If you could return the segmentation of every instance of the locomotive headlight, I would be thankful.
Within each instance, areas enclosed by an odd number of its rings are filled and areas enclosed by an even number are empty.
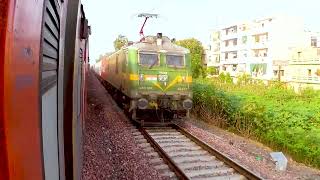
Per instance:
[[[182,104],[184,109],[189,110],[191,109],[193,104],[192,101],[193,100],[187,99],[185,100],[184,100]]]
[[[144,98],[142,98],[138,100],[137,105],[139,109],[146,109],[148,106],[148,100]]]
[[[144,81],[144,74],[139,74],[139,81]]]
[[[158,77],[158,81],[163,82],[167,82],[168,80],[168,75],[166,74],[159,74]]]

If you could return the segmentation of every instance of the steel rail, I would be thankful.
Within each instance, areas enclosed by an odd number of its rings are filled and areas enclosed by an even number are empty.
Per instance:
[[[143,127],[140,127],[139,130],[151,145],[159,154],[163,159],[164,161],[169,167],[176,175],[179,179],[185,180],[189,179],[185,174],[171,159],[168,155],[159,145],[149,134]]]
[[[223,153],[204,142],[199,139],[187,131],[183,128],[178,125],[173,123],[171,126],[173,128],[180,132],[195,143],[215,157],[223,162],[232,168],[240,174],[251,180],[258,180],[263,179],[263,178],[257,175],[250,170],[242,166],[228,157]]]

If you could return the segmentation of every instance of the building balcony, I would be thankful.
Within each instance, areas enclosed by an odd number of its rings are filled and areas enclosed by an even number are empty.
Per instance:
[[[292,76],[290,79],[291,81],[296,82],[309,83],[320,84],[320,76]]]
[[[289,64],[294,65],[320,65],[320,58],[318,59],[293,59],[289,60]]]
[[[249,58],[251,63],[267,63],[271,61],[271,58],[267,56],[265,57],[251,57]]]
[[[257,27],[250,30],[249,34],[252,35],[264,34],[269,32],[270,31],[270,27],[267,26],[263,27],[259,26],[261,27]]]
[[[233,51],[237,51],[238,50],[238,46],[236,45],[230,45],[228,46],[221,46],[220,49],[221,52]]]
[[[218,67],[222,64],[220,62],[214,61],[213,62],[209,61],[207,64],[207,67]]]
[[[221,34],[220,40],[221,39],[223,42],[225,40],[234,39],[238,38],[239,34],[235,32],[235,33]]]
[[[267,49],[269,45],[269,43],[267,42],[252,42],[254,43],[250,43],[249,45],[251,49]]]
[[[242,64],[246,62],[244,58],[230,58],[226,59],[221,59],[221,64]]]

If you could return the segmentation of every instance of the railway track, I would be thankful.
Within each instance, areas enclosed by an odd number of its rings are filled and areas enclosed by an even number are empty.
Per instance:
[[[205,180],[209,179],[220,180],[239,180],[248,179],[252,180],[263,179],[249,170],[230,159],[220,152],[194,136],[176,124],[166,124],[166,126],[162,126],[156,127],[158,123],[148,124],[155,127],[147,127],[135,126],[133,125],[129,128],[136,142],[143,150],[150,160],[150,164],[166,179],[194,179]],[[122,111],[120,107],[117,106],[121,112]],[[114,101],[115,106],[118,104]]]
[[[151,160],[151,164],[156,168],[163,177],[170,179],[222,179],[220,180],[228,179],[232,180],[253,179],[262,179],[249,170],[236,163],[221,153],[195,137],[177,125],[174,124],[166,127],[142,127],[134,129],[132,132],[138,145],[141,147]]]

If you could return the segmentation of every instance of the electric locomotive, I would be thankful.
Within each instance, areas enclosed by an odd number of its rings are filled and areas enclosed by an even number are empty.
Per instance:
[[[117,95],[124,102],[124,106],[130,113],[132,119],[140,122],[137,112],[143,112],[147,110],[152,110],[159,114],[159,119],[164,120],[163,115],[169,115],[170,119],[174,116],[183,114],[189,117],[189,112],[192,107],[192,89],[191,63],[189,50],[185,48],[172,43],[168,37],[162,35],[162,33],[158,33],[157,36],[146,36],[141,41],[122,48],[118,51],[109,56],[104,57],[101,61],[101,77],[116,90]]]

